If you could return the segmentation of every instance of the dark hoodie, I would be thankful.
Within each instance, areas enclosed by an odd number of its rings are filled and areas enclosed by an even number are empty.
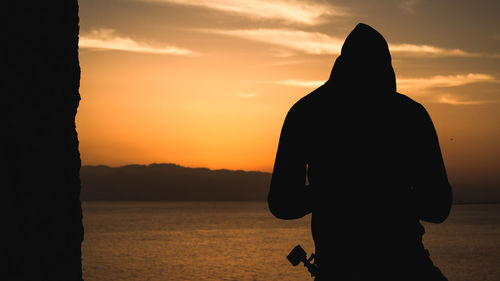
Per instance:
[[[332,70],[330,78],[328,82],[344,88],[348,88],[352,90],[364,90],[368,83],[370,88],[379,90],[383,93],[394,93],[396,90],[396,84],[394,71],[392,67],[390,54],[387,43],[381,34],[369,26],[364,24],[358,24],[354,30],[347,37],[342,47],[341,54],[337,59]]]
[[[432,264],[422,244],[424,229],[419,221],[442,222],[448,216],[451,204],[451,194],[435,130],[430,117],[422,106],[409,98],[396,92],[395,76],[387,43],[380,33],[365,24],[358,24],[347,38],[335,63],[329,80],[322,86],[300,100],[289,111],[284,123],[276,157],[268,200],[270,210],[276,217],[284,219],[296,219],[312,212],[312,231],[322,280],[329,280],[338,277],[348,280],[380,277],[386,280],[446,280]]]

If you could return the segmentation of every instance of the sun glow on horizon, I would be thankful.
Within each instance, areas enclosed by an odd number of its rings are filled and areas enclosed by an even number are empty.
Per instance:
[[[83,165],[103,164],[113,166],[128,164],[172,163],[184,166],[222,169],[271,171],[282,123],[289,108],[298,100],[326,81],[345,38],[358,22],[365,22],[380,31],[388,41],[396,73],[398,90],[426,106],[436,126],[450,177],[464,177],[477,167],[483,167],[482,176],[500,167],[500,150],[497,145],[500,141],[500,82],[498,37],[482,38],[478,30],[488,28],[479,18],[465,26],[452,15],[461,15],[460,7],[448,7],[444,17],[440,6],[414,4],[411,8],[395,5],[386,11],[371,9],[371,5],[332,5],[317,1],[260,0],[244,1],[210,0],[195,2],[180,0],[136,0],[120,3],[109,0],[96,3],[82,0],[81,5],[80,58],[82,71],[81,90],[82,100],[76,117]],[[427,14],[438,15],[443,25],[422,25],[421,18]],[[391,15],[404,14],[405,20],[398,20]],[[482,40],[465,40],[467,36]],[[457,25],[456,29],[449,30],[451,24]]]

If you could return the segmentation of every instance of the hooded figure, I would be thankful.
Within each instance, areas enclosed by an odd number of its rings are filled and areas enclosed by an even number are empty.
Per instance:
[[[282,129],[271,182],[268,203],[271,212],[280,219],[296,219],[312,212],[312,231],[316,253],[315,263],[319,268],[319,280],[447,280],[433,264],[422,244],[424,229],[420,221],[440,223],[447,218],[451,205],[451,188],[448,181],[436,133],[432,121],[423,106],[408,97],[396,92],[395,76],[387,43],[382,35],[368,25],[358,24],[345,41],[340,56],[336,59],[329,81],[297,102],[288,112]]]

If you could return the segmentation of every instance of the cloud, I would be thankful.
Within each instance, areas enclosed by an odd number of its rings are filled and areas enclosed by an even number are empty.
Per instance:
[[[149,45],[149,44],[138,42],[128,37],[121,37],[117,35],[113,29],[96,29],[98,30],[93,30],[89,33],[80,35],[79,42],[79,48],[87,48],[101,50],[114,50],[145,53],[175,55],[190,55],[195,54],[190,50],[172,46],[164,46],[162,47]]]
[[[440,103],[441,103],[453,105],[478,105],[488,103],[492,102],[491,101],[479,100],[473,101],[475,100],[459,100],[455,98],[448,95],[444,95],[443,97],[442,95],[438,101]]]
[[[283,20],[287,22],[300,23],[309,25],[313,25],[321,22],[320,17],[327,15],[333,15],[338,16],[347,14],[344,11],[331,5],[301,1],[289,0],[200,0],[196,1],[188,0],[141,0],[151,2],[161,2],[181,5],[202,7],[227,12],[240,14],[258,18]]]
[[[457,98],[454,94],[447,93],[443,94],[441,93],[441,88],[453,87],[457,87],[475,83],[498,83],[499,81],[492,75],[476,73],[468,73],[470,74],[452,75],[441,75],[424,78],[407,78],[397,79],[399,92],[407,92],[411,94],[427,94],[432,93],[434,102],[453,105],[477,105],[495,102],[494,100],[465,100]],[[440,90],[436,91],[438,87]]]
[[[430,56],[443,57],[447,56],[470,57],[500,57],[496,54],[477,53],[471,52],[467,52],[457,48],[453,49],[449,49],[437,47],[429,45],[402,44],[389,44],[390,51],[393,52],[414,55]]]
[[[439,75],[426,78],[405,78],[397,79],[398,87],[398,92],[407,92],[412,94],[419,93],[427,93],[434,88],[451,87],[457,87],[475,83],[498,83],[499,81],[492,75],[476,73],[468,73],[470,74],[456,75]],[[445,94],[443,95],[439,95],[437,99],[434,99],[435,102],[453,105],[476,105],[496,102],[493,100],[464,100],[458,99],[451,94]],[[325,83],[325,81],[315,80],[279,80],[277,81],[273,81],[273,83],[291,86],[301,87],[310,89],[314,89],[319,87]]]
[[[453,87],[462,86],[468,84],[484,82],[490,83],[499,81],[493,76],[487,74],[473,73],[468,74],[454,75],[449,75],[445,76],[441,75],[434,76],[427,78],[403,78],[397,79],[398,88],[409,91],[422,90],[433,88],[442,87]]]
[[[415,11],[415,7],[418,3],[418,1],[416,0],[404,0],[400,2],[400,8],[404,11],[408,13],[412,13]]]
[[[239,92],[235,94],[238,96],[244,98],[252,98],[257,96],[257,94],[255,93],[247,93]]]
[[[271,29],[262,28],[258,29],[235,29],[237,30],[206,29],[200,30],[206,32],[231,36],[242,38],[249,40],[267,43],[289,49],[300,51],[307,54],[328,55],[336,55],[340,54],[344,39],[317,32],[309,32],[300,30],[286,29]],[[430,45],[402,44],[389,44],[390,51],[394,53],[413,56],[444,57],[448,56],[469,57],[485,57],[500,58],[500,54],[492,54],[467,52],[457,48],[453,49],[442,48]]]
[[[315,32],[308,32],[297,30],[275,29],[249,29],[247,30],[203,30],[208,32],[238,37],[250,40],[263,42],[283,47],[300,51],[311,54],[339,54],[343,43],[343,40],[321,33]]]
[[[276,83],[284,85],[301,87],[308,88],[317,88],[325,83],[325,81],[315,80],[282,80],[280,81],[275,81],[275,83]]]

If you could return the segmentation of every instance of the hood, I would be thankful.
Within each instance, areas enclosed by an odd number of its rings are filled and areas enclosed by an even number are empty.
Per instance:
[[[365,24],[359,23],[347,37],[343,45],[340,56],[336,60],[334,65],[328,82],[336,87],[340,87],[344,90],[349,90],[361,94],[370,92],[385,93],[394,93],[396,89],[395,74],[392,66],[390,53],[387,42],[381,34],[371,27]]]

